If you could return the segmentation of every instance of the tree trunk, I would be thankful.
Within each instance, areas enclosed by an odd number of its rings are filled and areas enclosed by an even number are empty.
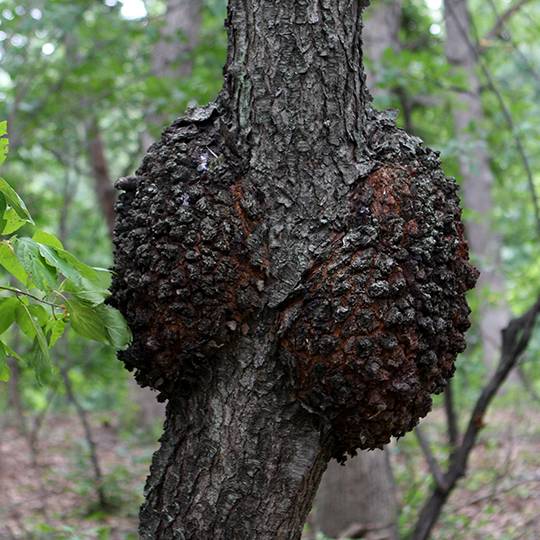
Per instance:
[[[286,539],[298,537],[328,458],[321,445],[319,427],[311,415],[292,401],[287,389],[285,377],[272,358],[273,333],[270,328],[261,327],[252,338],[245,338],[235,354],[222,359],[213,376],[204,382],[186,402],[169,402],[162,446],[155,456],[146,489],[146,501],[141,512],[141,538],[150,540],[159,538],[214,539]]]
[[[298,539],[323,471],[331,456],[343,460],[357,449],[378,448],[412,428],[431,406],[431,393],[441,391],[453,371],[455,356],[464,346],[463,333],[469,325],[465,291],[475,283],[475,271],[468,265],[455,184],[441,172],[437,155],[395,127],[391,116],[371,110],[361,65],[361,13],[364,2],[341,0],[314,2],[251,0],[230,0],[228,17],[229,43],[224,88],[216,104],[191,110],[164,132],[160,141],[152,146],[135,176],[120,179],[112,302],[123,311],[133,331],[133,344],[119,355],[140,384],[155,387],[168,402],[166,427],[160,450],[155,454],[141,512],[140,534],[143,539]]]
[[[100,128],[97,119],[93,118],[88,124],[86,130],[86,136],[88,156],[94,182],[95,193],[101,210],[106,222],[109,231],[112,235],[115,219],[115,211],[114,206],[116,197],[111,178]]]
[[[190,56],[199,41],[202,13],[202,0],[167,0],[165,23],[160,32],[160,38],[152,52],[151,62],[153,75],[162,78],[167,78],[179,81],[190,76],[192,71],[192,61]],[[170,119],[165,118],[163,114],[155,111],[145,116],[148,128],[157,128],[162,129]],[[143,135],[143,145],[146,150],[152,143],[154,139],[150,129],[146,129]]]
[[[367,540],[394,540],[398,539],[396,488],[392,473],[389,453],[385,451],[364,451],[348,461],[344,467],[332,461],[323,477],[314,506],[316,515],[315,520],[316,528],[329,537],[363,538]],[[367,23],[363,33],[364,51],[372,66],[367,72],[367,83],[373,95],[384,93],[378,86],[384,53],[390,48],[397,55],[400,49],[399,34],[401,19],[401,0],[389,2],[381,0],[370,7],[366,12]]]
[[[378,0],[366,13],[367,21],[366,28],[364,32],[364,48],[366,55],[372,63],[371,69],[367,70],[367,83],[372,92],[378,91],[376,89],[381,80],[381,73],[384,62],[384,55],[387,50],[392,50],[397,56],[400,50],[399,33],[401,21],[402,9],[402,0]]]
[[[361,538],[367,540],[385,540],[397,538],[397,506],[395,494],[395,485],[390,466],[388,452],[376,450],[371,452],[365,451],[354,458],[343,467],[334,461],[330,463],[322,481],[315,505],[317,514],[317,522],[325,535],[332,538]]]
[[[488,146],[482,131],[485,123],[480,91],[481,86],[477,71],[477,53],[473,45],[475,41],[471,32],[470,15],[466,0],[445,0],[446,46],[446,53],[449,63],[459,69],[467,78],[467,91],[456,93],[455,104],[452,108],[456,139],[460,146],[459,161],[465,206],[472,211],[471,216],[466,222],[466,234],[473,254],[481,270],[481,274],[478,283],[478,289],[481,299],[478,318],[485,365],[491,370],[495,368],[500,352],[502,331],[507,325],[510,319],[510,311],[505,299],[505,282],[501,267],[501,241],[492,218],[494,207],[492,193],[495,181],[491,166]]]
[[[200,31],[202,4],[202,0],[167,0],[167,5],[165,17],[165,24],[162,29],[159,40],[152,53],[152,67],[154,75],[172,77],[180,79],[191,75],[192,63],[190,53],[198,43]]]

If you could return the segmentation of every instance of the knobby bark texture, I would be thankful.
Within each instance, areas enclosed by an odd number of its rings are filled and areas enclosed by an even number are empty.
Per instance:
[[[505,282],[501,267],[501,239],[496,230],[492,217],[495,206],[492,195],[495,181],[490,162],[490,157],[485,135],[482,131],[485,122],[481,96],[481,84],[478,74],[477,58],[471,26],[470,14],[466,0],[445,0],[446,54],[449,63],[465,75],[467,82],[467,92],[456,92],[455,105],[452,109],[456,138],[460,146],[459,161],[465,205],[471,210],[471,215],[466,224],[466,234],[473,254],[481,270],[478,286],[479,293],[483,300],[480,304],[478,321],[481,337],[484,362],[489,369],[494,370],[500,353],[502,331],[507,325],[510,319],[510,311],[505,299]]]
[[[330,463],[322,479],[314,505],[315,520],[316,528],[328,537],[361,538],[368,540],[396,540],[398,536],[397,525],[397,508],[396,488],[392,473],[388,450],[382,451],[361,451],[343,467],[334,462]],[[373,95],[385,96],[388,92],[379,86],[385,53],[389,50],[398,55],[400,49],[399,34],[401,19],[402,2],[382,0],[371,5],[365,12],[366,23],[363,34],[363,46],[365,57],[369,60],[372,67],[366,71],[368,87]]]
[[[136,175],[118,180],[121,194],[117,208],[113,302],[126,316],[134,333],[134,343],[120,356],[141,384],[156,388],[168,402],[165,432],[148,480],[140,527],[141,538],[298,539],[327,460],[384,444],[413,427],[431,406],[431,393],[440,391],[453,371],[455,355],[464,348],[469,311],[463,293],[475,283],[476,273],[468,264],[455,182],[442,173],[437,155],[395,127],[393,115],[372,111],[361,64],[361,12],[364,4],[356,0],[306,1],[230,0],[228,17],[229,45],[223,90],[215,104],[190,111],[165,131],[160,141],[151,147]]]

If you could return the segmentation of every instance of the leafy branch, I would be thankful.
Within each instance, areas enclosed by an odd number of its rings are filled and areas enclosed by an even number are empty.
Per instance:
[[[4,335],[14,323],[32,343],[28,358],[24,359],[33,369],[39,381],[47,380],[53,370],[50,355],[50,350],[69,326],[82,337],[111,345],[117,349],[125,348],[131,340],[131,334],[122,316],[117,310],[106,304],[111,277],[110,272],[104,269],[88,266],[64,248],[62,242],[55,236],[37,227],[24,202],[16,192],[4,179],[0,177],[0,266],[21,285],[0,284],[0,290],[13,294],[0,298],[0,382],[9,380],[8,355],[22,362],[21,357],[9,347]],[[0,122],[0,165],[5,161],[8,149],[7,122]],[[61,299],[61,303],[54,302],[55,297]],[[49,306],[54,309],[48,311],[44,306]],[[62,311],[59,317],[55,308]]]

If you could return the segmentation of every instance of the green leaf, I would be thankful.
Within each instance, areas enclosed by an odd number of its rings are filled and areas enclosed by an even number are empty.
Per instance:
[[[109,344],[118,349],[125,348],[130,342],[132,337],[129,329],[125,321],[119,311],[109,306],[102,304],[95,306],[88,302],[76,297],[72,297],[68,302],[68,307],[71,317],[71,323],[73,328],[76,332],[84,337],[100,342]]]
[[[11,186],[2,178],[0,178],[0,191],[5,197],[6,201],[16,212],[20,217],[26,220],[31,223],[34,223],[27,208],[24,202]]]
[[[15,351],[8,345],[5,343],[3,343],[4,348],[7,354],[22,363],[24,363],[24,359]]]
[[[0,382],[7,382],[10,377],[10,372],[9,368],[7,364],[7,356],[6,351],[2,342],[0,342]]]
[[[52,315],[44,306],[36,304],[29,304],[28,309],[32,315],[38,322],[41,327],[45,326],[48,322]]]
[[[32,237],[33,240],[38,243],[43,245],[62,250],[64,249],[62,242],[54,235],[40,229],[36,229]]]
[[[12,234],[22,227],[28,223],[28,220],[21,218],[13,208],[10,208],[5,211],[4,216],[3,222],[4,222],[1,234],[6,235]]]
[[[14,242],[15,246],[15,252],[19,260],[29,276],[32,282],[42,291],[50,291],[55,287],[57,279],[55,271],[51,267],[47,265],[40,253],[39,244],[28,238],[16,238]]]
[[[122,314],[116,309],[110,306],[103,305],[98,307],[105,322],[106,327],[109,338],[109,342],[115,349],[120,350],[124,349],[132,342],[132,334]]]
[[[95,305],[102,303],[109,293],[108,290],[111,278],[110,272],[99,268],[93,268],[83,263],[70,253],[63,249],[48,245],[38,244],[39,251],[44,260],[50,265],[55,268],[69,280],[66,284],[66,290]]]
[[[16,313],[17,309],[20,304],[19,300],[14,297],[9,297],[0,299],[0,334],[4,333],[11,325],[16,319]]]
[[[52,371],[52,366],[49,351],[48,343],[44,333],[41,327],[32,315],[29,307],[22,303],[20,304],[26,315],[26,323],[32,326],[35,337],[29,356],[30,365],[34,369],[37,379],[40,384],[46,382],[49,378]]]
[[[39,384],[44,384],[50,381],[53,370],[46,340],[44,336],[43,336],[45,347],[44,347],[41,339],[37,337],[34,341],[31,349],[28,355],[29,365],[34,371],[37,380]]]
[[[2,241],[0,244],[0,265],[4,267],[9,273],[26,286],[28,283],[28,276],[24,268],[18,260],[13,247],[11,243],[7,241]]]
[[[36,336],[35,329],[35,322],[32,318],[24,303],[19,298],[18,305],[16,311],[16,322],[22,332],[28,337],[33,340]]]
[[[5,215],[7,207],[7,203],[5,198],[3,194],[0,193],[0,230],[4,229],[6,224]]]
[[[45,332],[48,337],[49,348],[55,347],[54,346],[58,340],[63,334],[65,330],[66,323],[64,319],[56,318],[58,319],[52,318],[46,323]]]
[[[68,279],[77,284],[81,284],[83,277],[77,269],[73,265],[68,263],[65,258],[59,255],[58,251],[64,252],[64,250],[58,250],[48,245],[44,245],[38,242],[37,246],[40,254],[49,265],[55,268]]]
[[[68,308],[70,315],[70,320],[73,330],[82,336],[100,342],[109,343],[109,336],[103,320],[94,306],[88,302],[72,297],[67,303]]]

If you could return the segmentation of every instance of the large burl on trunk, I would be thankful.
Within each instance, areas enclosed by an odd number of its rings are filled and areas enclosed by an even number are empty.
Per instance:
[[[411,429],[430,409],[432,393],[441,391],[453,371],[454,356],[463,349],[469,313],[464,294],[474,284],[476,273],[468,264],[455,182],[441,172],[437,154],[395,127],[393,115],[372,110],[361,67],[361,3],[356,0],[230,0],[228,21],[229,47],[223,91],[214,105],[190,111],[165,131],[160,141],[151,147],[136,176],[122,179],[115,236],[116,260],[113,300],[126,316],[134,333],[133,345],[120,357],[142,385],[152,386],[168,404],[163,442],[153,461],[139,528],[143,539],[243,540],[298,539],[327,460],[384,444]]]

